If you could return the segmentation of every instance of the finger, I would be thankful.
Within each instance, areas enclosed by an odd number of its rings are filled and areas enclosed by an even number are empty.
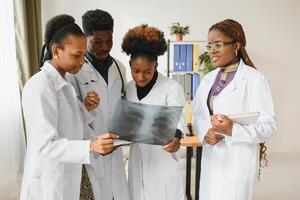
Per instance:
[[[99,101],[95,99],[86,99],[86,102],[90,103],[92,105],[97,104],[98,106],[99,102]]]
[[[109,138],[116,139],[120,137],[116,134],[114,133],[113,133],[107,133],[100,136],[100,137],[104,139],[111,139]]]
[[[86,96],[86,98],[91,99],[101,99],[97,96]]]
[[[105,151],[111,151],[113,148],[114,147],[112,143],[111,144],[107,144],[102,146],[102,149]]]
[[[92,96],[98,96],[98,93],[94,91],[91,91],[87,93],[87,96],[91,95]]]
[[[105,138],[101,138],[100,141],[100,145],[105,146],[106,145],[113,144],[114,140],[110,138],[106,139],[108,138],[103,139]]]
[[[174,140],[174,139],[170,141],[172,142],[170,142],[163,147],[168,148],[174,145]]]
[[[172,147],[172,144],[168,143],[170,144],[168,144],[162,147],[165,149],[168,149]]]
[[[170,148],[172,147],[168,148],[164,148],[164,150],[171,153],[176,151],[176,148],[174,147]]]
[[[216,138],[218,140],[223,140],[225,137],[222,135],[217,135]]]
[[[212,135],[208,137],[206,137],[206,141],[211,144],[215,144],[216,142],[215,134]]]
[[[215,134],[213,133],[215,132],[211,132],[211,131],[207,133],[206,136],[206,137],[211,138],[213,138]]]
[[[214,141],[208,138],[207,140],[206,138],[206,142],[211,145],[214,145],[216,143]]]

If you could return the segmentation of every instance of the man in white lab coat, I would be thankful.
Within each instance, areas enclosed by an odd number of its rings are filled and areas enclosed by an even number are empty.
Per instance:
[[[81,71],[74,76],[69,74],[68,79],[75,87],[80,98],[86,95],[87,91],[94,90],[99,94],[100,100],[100,106],[96,109],[97,115],[96,119],[89,124],[86,129],[92,129],[92,131],[85,131],[92,134],[86,134],[84,139],[90,139],[102,134],[109,132],[112,117],[117,103],[121,96],[125,95],[126,74],[124,65],[114,58],[109,55],[113,44],[113,27],[114,23],[113,19],[109,13],[102,10],[97,9],[88,11],[82,16],[82,22],[84,31],[87,37],[88,45],[88,51],[85,57],[86,61]],[[92,188],[93,197],[97,200],[129,200],[129,193],[122,153],[122,149],[118,148],[110,154],[104,156],[99,155],[94,158],[94,162],[92,166],[85,166]],[[91,191],[86,192],[91,194]]]

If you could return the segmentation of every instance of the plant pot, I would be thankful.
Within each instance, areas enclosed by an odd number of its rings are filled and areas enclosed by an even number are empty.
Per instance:
[[[175,35],[176,41],[182,41],[183,39],[183,35],[181,34],[177,34]]]

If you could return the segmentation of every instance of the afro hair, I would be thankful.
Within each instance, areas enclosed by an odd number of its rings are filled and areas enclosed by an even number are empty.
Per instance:
[[[167,45],[166,41],[164,37],[164,33],[154,27],[150,27],[147,25],[140,25],[142,26],[137,26],[129,30],[125,35],[123,39],[122,48],[123,51],[128,55],[135,56],[133,55],[140,54],[146,54],[156,57],[164,54],[164,53],[167,49]]]
[[[82,24],[84,32],[87,35],[92,35],[94,31],[113,31],[114,21],[111,15],[107,12],[103,10],[97,9],[95,10],[90,10],[85,13],[82,17]]]

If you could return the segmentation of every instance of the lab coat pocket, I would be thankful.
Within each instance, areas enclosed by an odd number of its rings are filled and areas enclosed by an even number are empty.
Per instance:
[[[47,163],[44,168],[41,178],[41,187],[45,190],[44,192],[45,195],[53,197],[52,199],[57,199],[55,198],[54,198],[56,194],[63,194],[61,193],[64,189],[64,182],[65,184],[64,175],[64,164],[56,163]]]

